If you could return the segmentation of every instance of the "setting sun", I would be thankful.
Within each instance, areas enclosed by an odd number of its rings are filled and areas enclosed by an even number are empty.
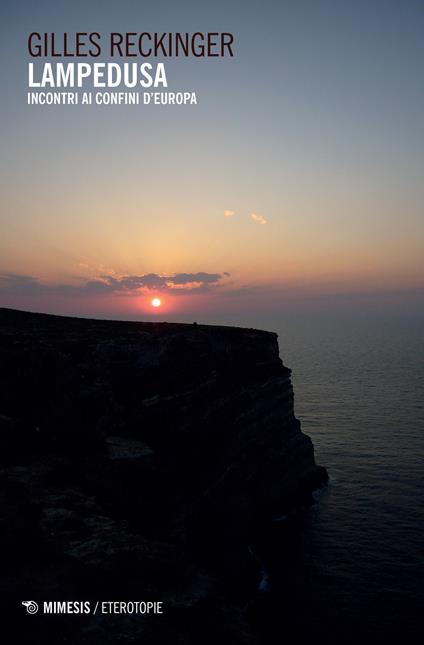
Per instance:
[[[158,298],[153,298],[151,302],[151,303],[153,307],[157,308],[161,306],[161,300]]]

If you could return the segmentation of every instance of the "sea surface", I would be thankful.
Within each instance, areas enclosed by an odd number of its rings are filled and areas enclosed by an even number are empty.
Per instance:
[[[405,643],[418,642],[424,611],[424,530],[423,470],[424,456],[424,351],[422,318],[378,316],[374,318],[356,317],[327,318],[286,317],[273,324],[279,335],[280,353],[286,365],[292,368],[296,415],[301,420],[302,428],[313,440],[317,462],[328,469],[330,480],[328,487],[316,496],[318,502],[306,513],[303,545],[304,577],[302,591],[306,607],[305,618],[321,633],[362,636],[363,642],[383,640],[397,636]],[[278,609],[278,596],[273,603]]]

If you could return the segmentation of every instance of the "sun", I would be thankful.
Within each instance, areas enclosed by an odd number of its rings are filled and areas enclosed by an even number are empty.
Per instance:
[[[161,302],[160,298],[154,297],[151,302],[152,306],[156,308],[160,307],[162,303]]]

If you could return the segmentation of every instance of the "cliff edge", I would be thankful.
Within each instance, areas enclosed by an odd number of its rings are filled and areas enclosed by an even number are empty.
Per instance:
[[[0,429],[2,493],[4,511],[1,523],[1,552],[7,574],[1,582],[2,595],[10,601],[26,599],[143,599],[163,601],[167,614],[129,623],[118,616],[68,621],[65,632],[62,621],[50,626],[43,643],[60,642],[66,632],[67,643],[114,643],[128,632],[147,642],[199,642],[216,642],[222,630],[235,644],[252,642],[244,607],[257,589],[263,574],[261,528],[276,514],[292,514],[309,499],[312,490],[326,481],[326,470],[315,464],[312,442],[302,433],[294,412],[290,370],[280,361],[276,334],[251,329],[163,323],[118,322],[70,318],[0,309]],[[36,616],[30,628],[44,630],[46,617]],[[21,607],[11,606],[11,614],[21,615]]]

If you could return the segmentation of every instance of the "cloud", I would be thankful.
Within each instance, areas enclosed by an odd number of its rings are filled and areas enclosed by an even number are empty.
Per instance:
[[[259,224],[263,225],[267,224],[267,220],[264,216],[252,212],[249,217],[255,222]],[[225,210],[223,215],[227,218],[233,217],[236,213],[232,210]]]
[[[32,276],[13,274],[0,274],[0,292],[10,294],[33,295],[80,295],[111,294],[124,293],[128,295],[137,295],[142,291],[160,291],[180,295],[185,294],[202,293],[221,286],[222,280],[231,275],[227,272],[221,273],[209,273],[205,272],[189,273],[184,272],[166,275],[151,273],[140,275],[126,275],[122,276],[110,275],[102,275],[94,279],[85,279],[78,284],[60,284],[52,285],[44,283]]]
[[[257,223],[263,225],[267,224],[267,222],[266,218],[261,215],[253,213],[251,213],[251,219]]]
[[[171,278],[168,279],[175,285],[180,284],[184,284],[196,282],[201,282],[207,284],[213,284],[218,282],[222,278],[222,274],[210,274],[202,272],[194,273],[180,273],[176,274]],[[227,273],[225,271],[224,275]]]
[[[20,292],[28,290],[30,291],[36,287],[38,283],[37,279],[31,276],[15,274],[0,274],[0,289],[7,289],[12,288]]]

